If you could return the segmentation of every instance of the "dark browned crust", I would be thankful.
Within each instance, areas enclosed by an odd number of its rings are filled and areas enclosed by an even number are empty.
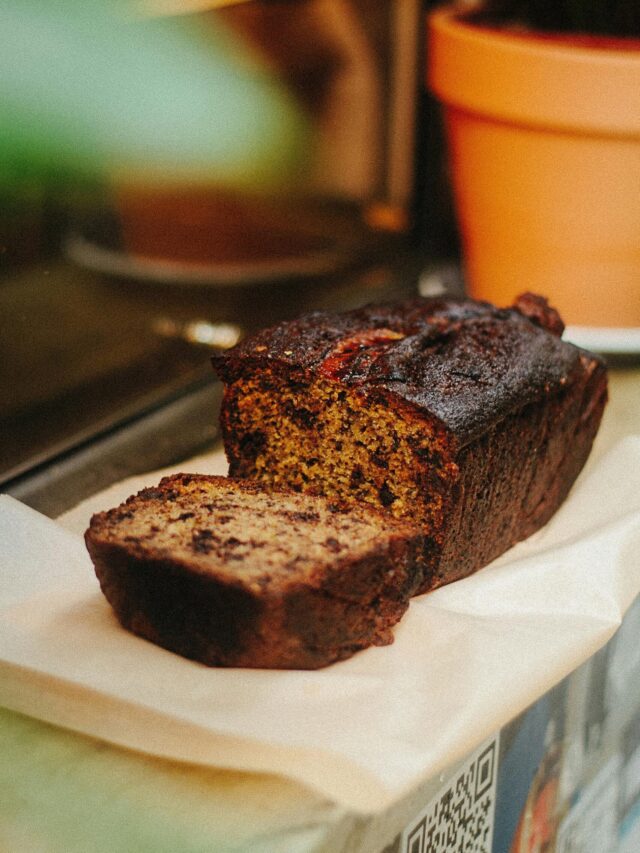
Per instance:
[[[381,536],[364,558],[336,557],[334,564],[310,580],[258,592],[222,573],[200,571],[187,561],[161,556],[143,541],[118,541],[118,517],[135,511],[141,501],[156,501],[159,513],[183,484],[197,476],[180,474],[163,480],[157,488],[146,489],[117,508],[94,516],[84,538],[103,592],[121,624],[130,631],[169,650],[209,666],[315,669],[345,658],[368,646],[388,644],[394,639],[390,628],[403,616],[420,575],[418,567],[423,546],[421,534],[411,525],[397,524],[388,534],[388,519],[381,518]],[[237,482],[235,487],[250,494],[263,488],[255,483]],[[198,478],[213,483],[224,478],[202,476]],[[334,508],[337,513],[353,511],[342,506]]]
[[[443,501],[441,528],[434,537],[425,529],[428,570],[420,592],[467,576],[543,526],[561,505],[589,455],[607,398],[606,369],[602,359],[559,339],[564,326],[556,311],[541,297],[526,293],[510,309],[499,309],[486,303],[451,299],[418,299],[398,304],[371,306],[344,314],[315,313],[260,333],[212,360],[226,386],[221,423],[231,473],[254,476],[251,454],[256,452],[238,432],[236,409],[245,377],[280,376],[302,386],[322,376],[356,392],[364,402],[379,402],[429,425],[443,436],[452,465]],[[431,487],[425,478],[425,495]]]
[[[564,501],[588,457],[599,426],[606,401],[606,373],[601,362],[585,354],[564,387],[541,403],[530,403],[501,422],[479,439],[463,448],[456,459],[461,475],[454,488],[453,509],[447,523],[446,537],[431,579],[427,578],[421,589],[426,590],[463,577],[486,565],[516,543],[525,539],[545,525]]]
[[[265,369],[306,380],[319,374],[343,343],[373,330],[388,329],[401,337],[374,343],[375,357],[368,357],[369,346],[355,347],[352,356],[335,379],[373,398],[385,397],[440,420],[459,448],[472,441],[513,412],[560,390],[580,360],[580,349],[564,342],[515,308],[499,309],[487,303],[458,299],[417,299],[404,302],[370,306],[342,314],[316,312],[261,332],[212,359],[213,366],[225,385]],[[540,297],[536,297],[539,319],[553,312]],[[527,295],[527,314],[531,314],[532,295]]]

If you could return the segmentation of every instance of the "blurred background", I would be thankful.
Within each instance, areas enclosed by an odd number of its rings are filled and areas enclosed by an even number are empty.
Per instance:
[[[229,346],[253,329],[312,308],[349,308],[364,302],[415,293],[421,277],[435,293],[446,279],[455,288],[457,239],[441,158],[438,113],[424,87],[424,4],[415,0],[255,0],[217,3],[200,0],[90,0],[43,4],[22,0],[1,11],[0,270],[0,480],[4,488],[53,513],[61,503],[47,504],[52,476],[68,481],[66,503],[131,469],[164,465],[208,445],[215,438],[217,391],[207,358],[216,348]]]

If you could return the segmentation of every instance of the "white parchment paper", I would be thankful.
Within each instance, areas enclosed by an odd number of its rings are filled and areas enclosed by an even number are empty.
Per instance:
[[[394,645],[363,651],[351,659],[316,672],[207,669],[130,635],[118,625],[100,591],[81,537],[92,512],[112,506],[141,487],[157,481],[159,475],[129,480],[93,497],[55,523],[6,496],[0,498],[0,705],[130,748],[173,759],[247,771],[271,772],[298,780],[348,808],[364,812],[381,811],[420,782],[460,758],[588,658],[612,636],[640,588],[640,436],[630,436],[603,455],[582,474],[569,498],[548,526],[474,576],[414,600],[395,632]],[[223,474],[225,461],[220,452],[182,466],[183,470]]]

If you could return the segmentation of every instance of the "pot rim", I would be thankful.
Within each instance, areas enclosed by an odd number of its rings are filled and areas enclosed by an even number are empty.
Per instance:
[[[565,37],[553,38],[548,35],[520,30],[513,31],[465,20],[465,11],[451,5],[435,9],[428,17],[427,83],[432,90],[447,106],[514,124],[588,134],[640,137],[640,50],[629,48],[623,38],[621,49],[596,44],[588,47],[580,37],[574,45]]]

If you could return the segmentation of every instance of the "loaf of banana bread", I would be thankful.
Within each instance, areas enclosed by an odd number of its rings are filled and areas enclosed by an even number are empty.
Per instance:
[[[526,293],[508,310],[465,299],[418,299],[398,304],[370,306],[344,314],[314,313],[263,331],[212,360],[225,386],[221,423],[231,476],[381,507],[392,517],[415,520],[425,534],[425,573],[418,589],[425,591],[470,574],[546,523],[563,501],[586,460],[599,425],[607,395],[606,372],[602,359],[561,340],[563,322],[542,297]]]
[[[366,505],[346,507],[330,500],[283,491],[268,491],[258,483],[219,477],[182,474],[163,479],[158,487],[145,489],[116,508],[93,516],[85,538],[102,589],[123,627],[165,648],[208,665],[314,669],[345,658],[368,646],[392,642],[392,627],[402,616],[421,576],[422,535],[413,524],[392,519]]]

